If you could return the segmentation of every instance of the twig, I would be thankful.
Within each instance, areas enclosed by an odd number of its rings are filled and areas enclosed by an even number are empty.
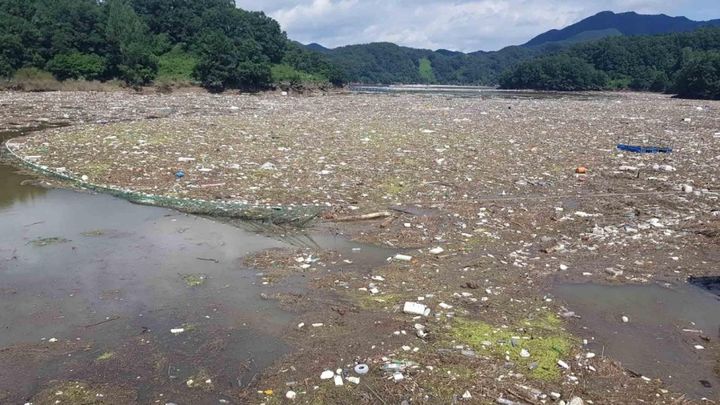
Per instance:
[[[92,324],[86,325],[83,327],[88,328],[89,328],[97,326],[114,321],[122,318],[119,316],[114,316],[105,320]]]
[[[345,217],[341,218],[338,218],[333,221],[337,222],[347,222],[365,220],[369,220],[389,217],[393,214],[388,211],[382,211],[378,212],[361,215]]]
[[[208,261],[213,262],[217,264],[221,263],[219,261],[219,260],[211,258],[202,258],[198,257],[195,259],[203,261]]]
[[[406,214],[414,216],[418,216],[417,215],[416,213],[411,211],[412,210],[405,209],[401,207],[389,207],[390,210]]]

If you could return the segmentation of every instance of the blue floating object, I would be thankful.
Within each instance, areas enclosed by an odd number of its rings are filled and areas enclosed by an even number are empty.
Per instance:
[[[180,170],[176,172],[175,175],[177,179],[183,178],[185,176],[185,172],[182,170]]]
[[[635,153],[672,153],[672,148],[668,147],[644,146],[629,145],[623,144],[618,144],[617,149],[624,151]]]

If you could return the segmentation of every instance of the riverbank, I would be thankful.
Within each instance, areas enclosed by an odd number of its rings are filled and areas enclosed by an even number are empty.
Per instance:
[[[248,386],[229,391],[241,402],[280,402],[290,390],[298,402],[369,403],[493,401],[501,397],[532,403],[580,397],[587,403],[624,403],[628,397],[652,403],[673,403],[684,391],[653,371],[628,371],[615,359],[593,351],[584,341],[594,337],[552,293],[554,285],[591,282],[611,285],[681,283],[689,276],[717,276],[719,215],[717,167],[720,156],[720,104],[642,94],[540,95],[533,97],[456,98],[439,95],[327,95],[300,98],[271,94],[237,96],[184,93],[165,95],[131,95],[116,93],[1,93],[0,121],[5,128],[70,124],[12,140],[8,146],[19,155],[49,169],[94,183],[171,197],[285,206],[322,207],[323,219],[314,228],[396,250],[406,256],[370,266],[356,266],[353,259],[337,258],[330,249],[268,250],[244,258],[244,264],[257,270],[268,289],[299,276],[309,281],[309,289],[323,294],[271,292],[265,295],[297,313],[299,321],[285,336],[294,349]],[[356,362],[369,364],[371,372],[340,387],[319,378],[323,370],[351,369]],[[717,362],[720,346],[710,333],[684,337],[684,345],[704,347],[698,361]],[[672,154],[639,155],[616,151],[616,143],[673,147]],[[428,305],[432,316],[420,319],[402,312],[406,300]],[[334,220],[375,212],[383,213],[378,220],[342,222]],[[667,332],[679,336],[692,326],[690,317]],[[622,327],[622,314],[609,314]]]
[[[188,79],[161,79],[149,85],[132,87],[119,80],[102,81],[70,80],[58,81],[50,73],[38,71],[38,72],[24,75],[10,79],[0,79],[0,91],[31,92],[52,92],[75,93],[102,92],[124,92],[138,94],[169,94],[175,92],[185,92],[208,93],[199,83]],[[259,93],[286,92],[301,94],[332,92],[339,92],[344,89],[325,82],[302,81],[298,82],[276,81],[267,88]],[[227,90],[226,94],[236,94],[243,91],[237,90]]]

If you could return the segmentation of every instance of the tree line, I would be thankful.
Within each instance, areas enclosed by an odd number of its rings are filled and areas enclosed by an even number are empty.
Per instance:
[[[648,36],[619,36],[572,45],[550,44],[534,47],[513,46],[494,52],[463,53],[444,50],[434,51],[402,47],[391,43],[378,43],[340,47],[332,50],[315,47],[313,51],[302,45],[288,40],[278,23],[261,12],[251,12],[236,8],[234,0],[0,0],[0,77],[11,77],[21,71],[36,70],[49,72],[59,80],[121,80],[134,87],[161,81],[194,81],[213,91],[222,91],[229,88],[262,89],[279,82],[297,85],[307,81],[340,85],[346,81],[379,84],[409,83],[481,85],[550,90],[590,90],[625,89],[674,92],[686,97],[720,98],[720,28],[701,30],[689,33]]]
[[[534,47],[508,47],[496,52],[477,52],[467,54],[442,50],[434,51],[408,48],[389,43],[376,43],[318,50],[341,68],[347,80],[351,82],[386,84],[414,83],[500,86],[504,88],[568,91],[583,90],[614,90],[627,89],[641,91],[672,92],[684,97],[707,98],[720,98],[720,67],[718,63],[720,48],[720,28],[705,28],[693,32],[648,36],[616,36],[574,44],[552,43]]]
[[[10,77],[20,69],[37,69],[51,72],[57,79],[102,80],[119,79],[132,86],[142,86],[159,79],[198,81],[209,90],[220,91],[229,88],[262,89],[277,81],[295,82],[309,80],[342,84],[342,72],[325,58],[289,41],[277,22],[261,12],[250,12],[237,8],[232,0],[0,0],[0,77]]]
[[[682,97],[720,99],[720,28],[705,28],[693,32],[652,36],[613,37],[572,46],[555,54],[526,60],[507,70],[500,78],[500,87],[514,89],[563,90],[602,90],[625,89],[675,93]]]
[[[349,82],[373,84],[405,84],[409,83],[475,85],[494,85],[498,83],[500,73],[523,60],[549,52],[558,46],[546,46],[530,48],[516,46],[508,47],[496,52],[476,52],[468,54],[445,50],[434,51],[404,47],[389,43],[370,43],[372,44],[353,45],[319,51],[331,61],[341,68],[345,79]]]

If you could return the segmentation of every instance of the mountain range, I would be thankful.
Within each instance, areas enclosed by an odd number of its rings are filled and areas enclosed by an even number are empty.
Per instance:
[[[564,28],[551,30],[537,36],[524,44],[489,52],[481,51],[466,53],[447,50],[430,50],[405,47],[390,43],[377,43],[350,45],[331,49],[316,43],[304,45],[306,49],[323,55],[342,68],[348,81],[356,82],[386,84],[397,83],[425,83],[494,85],[503,71],[519,62],[538,56],[556,53],[578,43],[587,43],[609,37],[651,35],[689,32],[705,27],[720,27],[720,19],[705,21],[694,21],[684,17],[673,17],[665,15],[645,15],[632,12],[617,13],[604,11]]]
[[[522,46],[537,46],[549,43],[575,43],[612,36],[624,35],[628,36],[641,35],[652,35],[668,33],[685,32],[693,31],[701,27],[714,26],[720,26],[720,19],[705,21],[694,21],[684,17],[671,17],[663,14],[657,15],[644,15],[633,12],[615,13],[608,11],[604,11],[559,30],[554,29],[539,35],[527,42]]]

